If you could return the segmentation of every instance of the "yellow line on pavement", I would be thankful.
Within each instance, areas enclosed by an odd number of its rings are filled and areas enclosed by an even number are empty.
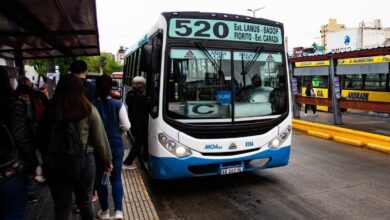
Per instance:
[[[305,131],[309,134],[318,137],[332,140],[356,146],[363,147],[382,152],[390,153],[390,137],[388,136],[381,135],[349,129],[334,126],[315,123],[301,120],[293,119],[293,128],[299,130]]]

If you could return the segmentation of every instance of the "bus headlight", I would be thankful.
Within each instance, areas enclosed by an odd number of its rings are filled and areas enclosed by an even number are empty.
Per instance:
[[[178,157],[186,157],[191,155],[192,154],[190,149],[187,147],[174,140],[164,133],[160,133],[159,135],[158,133],[158,138],[161,145],[172,154]]]
[[[269,142],[268,147],[272,149],[275,149],[281,146],[289,136],[291,132],[292,129],[290,125],[288,125],[286,129],[279,133],[277,137],[276,137]]]

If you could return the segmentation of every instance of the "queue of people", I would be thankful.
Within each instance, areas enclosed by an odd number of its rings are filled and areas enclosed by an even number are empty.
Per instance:
[[[15,92],[11,86],[7,73],[0,70],[0,133],[2,144],[0,148],[0,219],[23,219],[28,197],[34,199],[34,181],[38,165],[42,167],[44,177],[49,187],[54,204],[55,219],[70,219],[72,214],[73,196],[83,219],[112,219],[124,219],[122,203],[123,199],[123,186],[121,178],[122,167],[135,168],[134,160],[140,152],[141,147],[146,145],[147,129],[146,123],[147,115],[147,102],[144,94],[145,88],[145,79],[141,77],[135,77],[133,81],[133,89],[128,93],[126,101],[129,114],[123,102],[110,98],[113,82],[109,76],[103,75],[96,80],[96,84],[85,80],[88,65],[83,61],[74,61],[70,67],[72,73],[61,76],[51,101],[42,91],[32,89],[31,83],[28,78],[22,77]],[[123,164],[124,152],[124,144],[122,140],[122,133],[128,131],[130,127],[135,137],[135,143],[129,155]],[[110,211],[108,207],[108,180],[111,184],[114,203],[114,216],[110,216]],[[93,204],[93,195],[96,190],[101,208],[95,216]]]

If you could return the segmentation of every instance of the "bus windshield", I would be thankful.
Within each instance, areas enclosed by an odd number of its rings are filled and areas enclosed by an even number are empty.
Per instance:
[[[169,55],[168,75],[166,100],[167,116],[174,119],[214,119],[223,122],[246,120],[252,120],[257,117],[262,118],[265,116],[277,116],[287,110],[285,74],[282,59],[282,53],[278,52],[263,52],[223,50],[217,50],[209,49],[208,53],[196,48],[172,48]]]

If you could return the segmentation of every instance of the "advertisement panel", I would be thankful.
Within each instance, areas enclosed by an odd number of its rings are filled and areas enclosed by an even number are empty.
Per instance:
[[[338,65],[353,65],[364,64],[368,64],[383,63],[390,62],[390,55],[387,55],[383,56],[379,56],[363,57],[353,58],[343,59],[339,59],[338,61]]]
[[[328,90],[329,92],[328,88],[312,88],[314,89],[315,97],[318,98],[328,98]],[[322,106],[318,105],[317,108],[317,110],[321,111],[325,111],[325,112],[329,111],[329,108],[326,106]],[[305,93],[307,87],[302,87],[302,92],[301,90],[302,96],[306,96]]]
[[[336,32],[333,32],[327,33],[326,42],[326,53],[331,53],[344,52],[358,49],[359,36],[358,31],[359,33],[359,29],[349,29],[340,31]]]
[[[390,102],[390,92],[371,91],[353,90],[342,90],[342,96],[346,97],[349,100],[368,101],[377,102]]]
[[[311,67],[324,66],[328,66],[330,65],[330,61],[328,60],[322,60],[320,61],[313,61],[297,62],[295,63],[295,67]]]

